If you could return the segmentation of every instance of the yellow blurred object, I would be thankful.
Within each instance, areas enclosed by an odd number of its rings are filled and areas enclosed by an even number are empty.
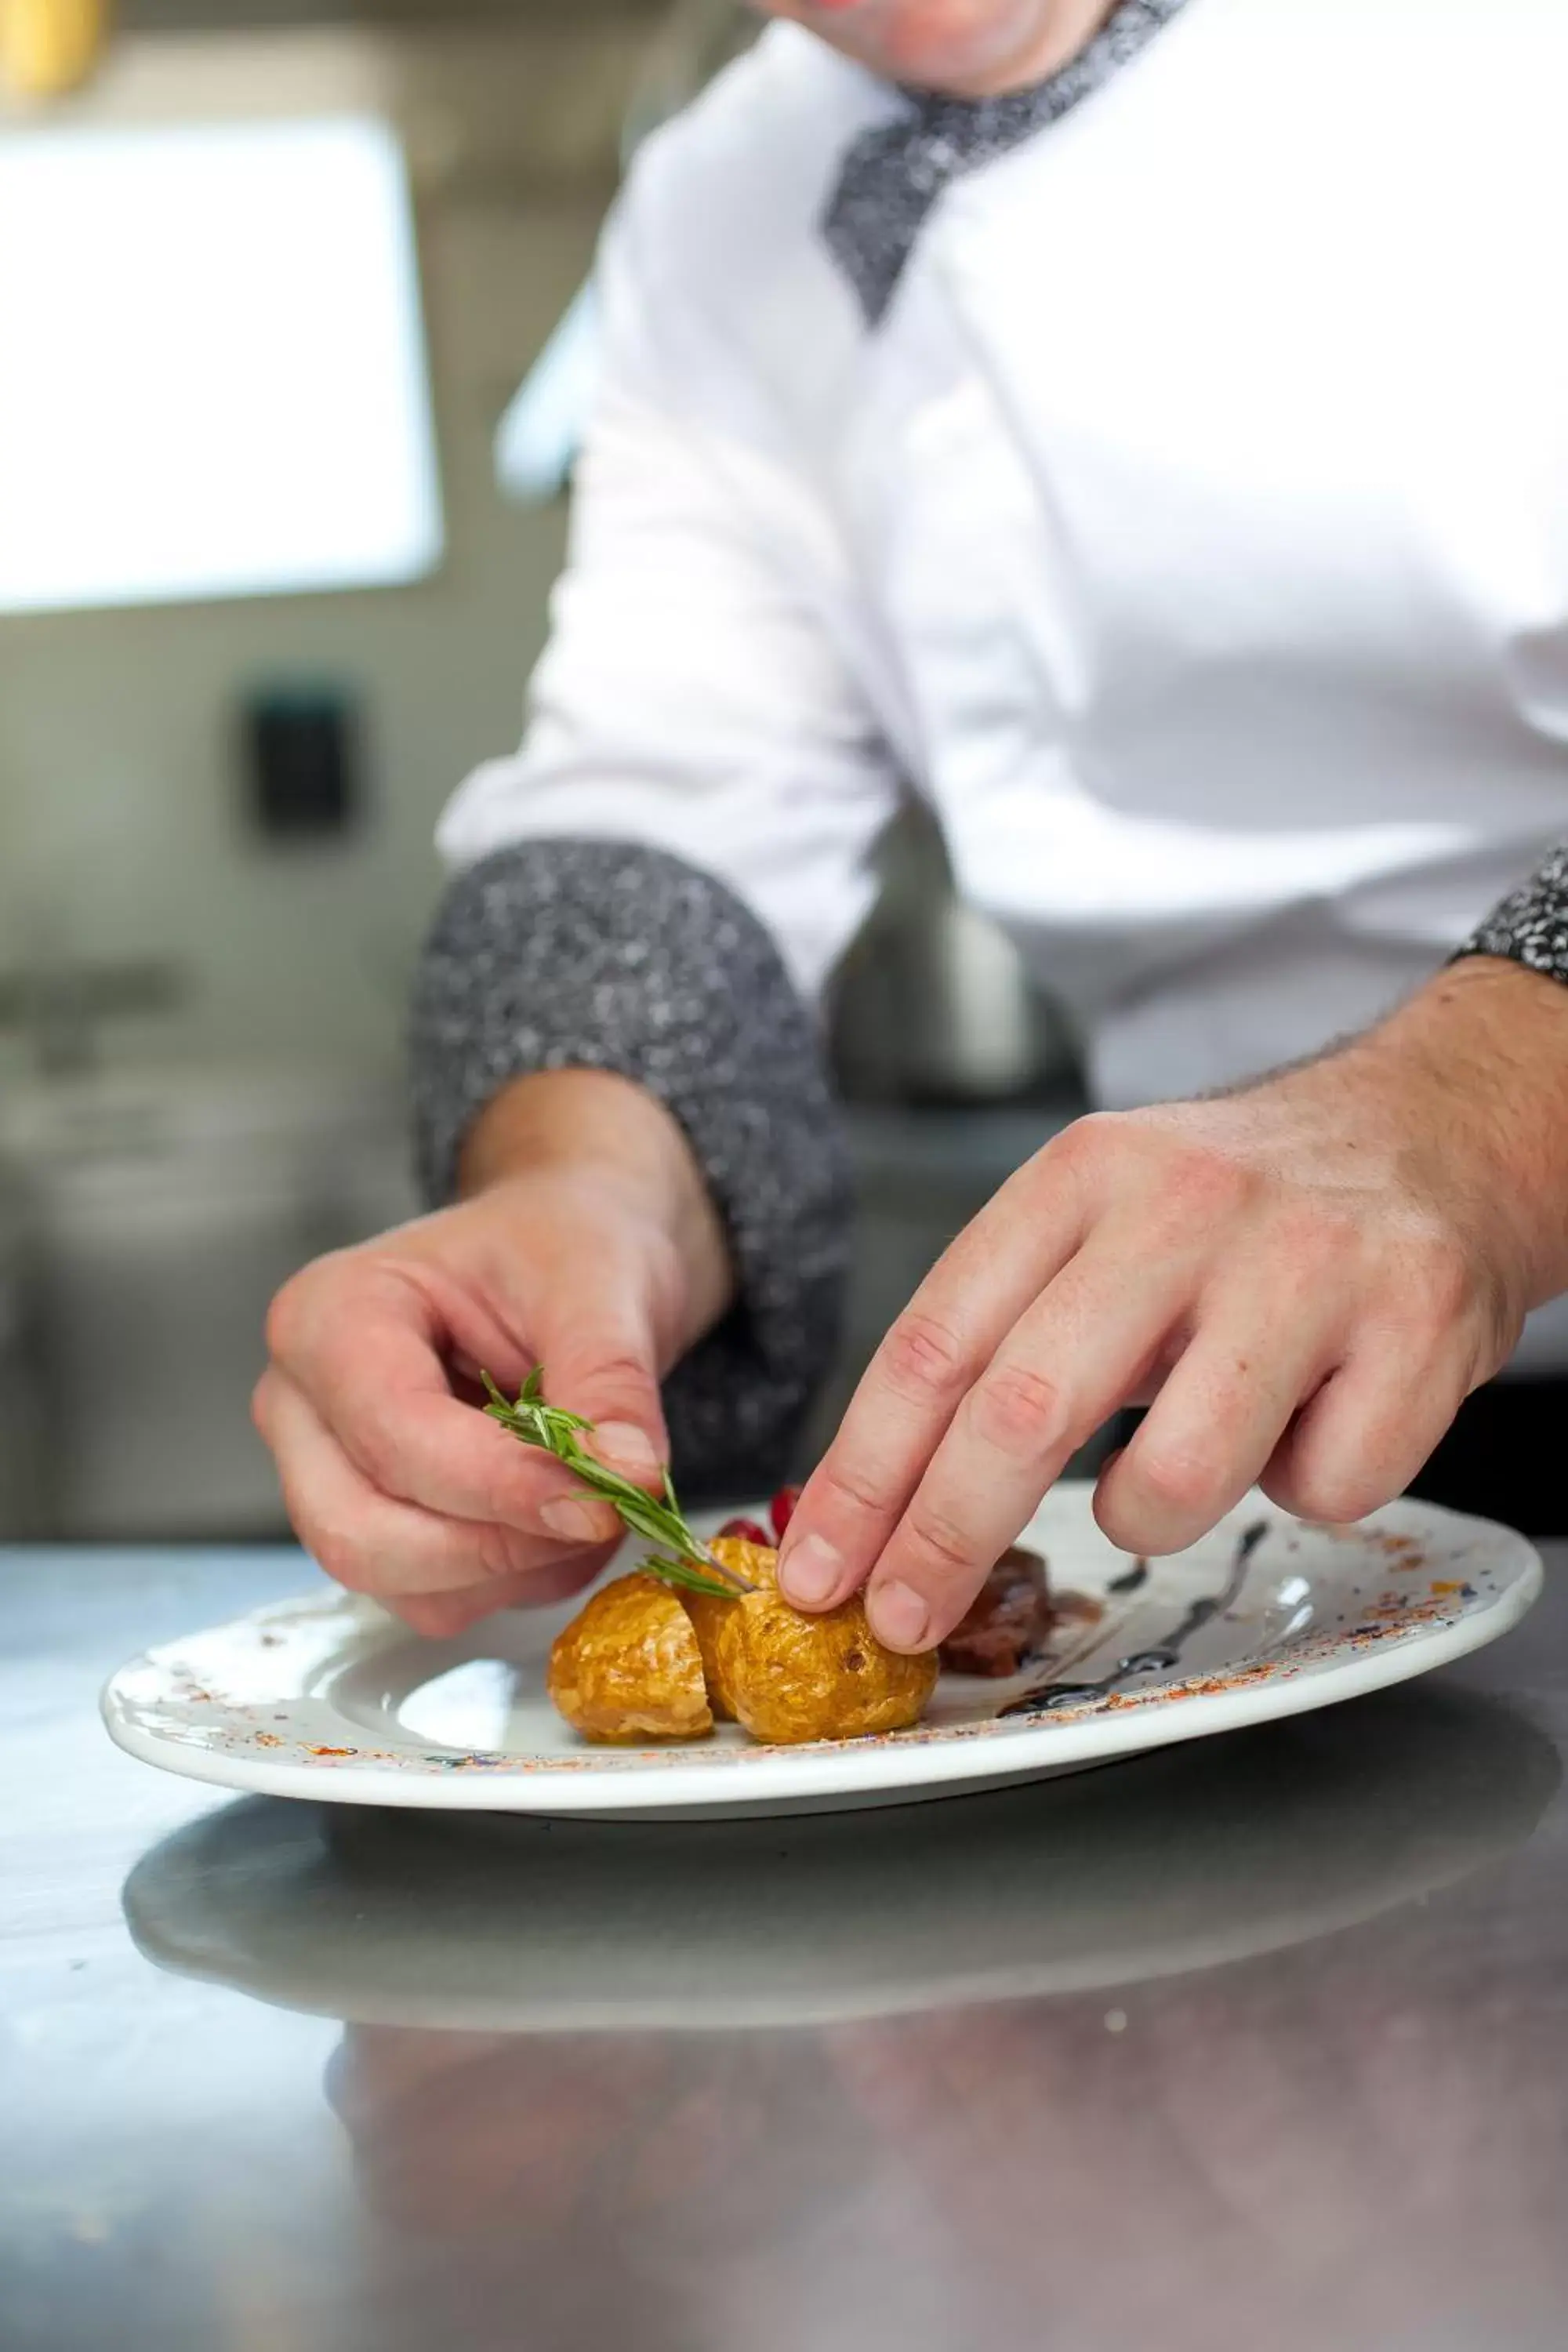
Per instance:
[[[46,99],[63,95],[81,85],[90,75],[108,40],[114,0],[0,0],[0,66],[7,81],[26,97]]]

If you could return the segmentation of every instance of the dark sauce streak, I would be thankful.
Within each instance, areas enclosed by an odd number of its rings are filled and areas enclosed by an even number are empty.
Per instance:
[[[1048,1665],[1061,1635],[1069,1629],[1096,1626],[1106,1613],[1106,1602],[1096,1596],[1068,1589],[1051,1592],[1049,1623],[1043,1642],[1032,1647],[1018,1662],[1018,1672]]]
[[[1194,1601],[1163,1645],[1131,1654],[1120,1662],[1114,1672],[1098,1684],[1048,1684],[1020,1696],[1000,1711],[1003,1717],[1037,1716],[1062,1706],[1101,1699],[1138,1675],[1169,1671],[1178,1664],[1184,1645],[1201,1628],[1231,1608],[1240,1594],[1251,1559],[1269,1529],[1267,1521],[1250,1526],[1240,1538],[1226,1582],[1217,1593]],[[1148,1563],[1143,1560],[1142,1577],[1131,1571],[1109,1588],[1111,1591],[1136,1590],[1148,1575]]]
[[[1147,1558],[1138,1558],[1131,1568],[1109,1582],[1108,1592],[1118,1595],[1130,1595],[1137,1591],[1149,1580],[1150,1567]]]

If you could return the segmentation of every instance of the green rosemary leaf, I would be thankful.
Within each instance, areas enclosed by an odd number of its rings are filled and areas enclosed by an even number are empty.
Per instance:
[[[584,1451],[574,1446],[562,1451],[558,1456],[582,1481],[612,1503],[641,1532],[658,1541],[671,1543],[677,1549],[690,1549],[700,1558],[700,1548],[687,1541],[687,1533],[678,1513],[673,1513],[643,1489]]]
[[[679,1527],[672,1527],[668,1515],[648,1498],[638,1496],[615,1494],[610,1496],[624,1520],[634,1531],[658,1543],[669,1545],[674,1549],[693,1558],[700,1557],[696,1549],[683,1542]]]
[[[686,1562],[655,1553],[638,1563],[641,1570],[671,1586],[732,1601],[742,1597],[740,1588],[721,1580],[718,1574],[703,1574]]]
[[[595,1493],[610,1502],[629,1529],[666,1549],[646,1562],[652,1574],[731,1600],[756,1588],[715,1561],[688,1524],[679,1504],[668,1464],[662,1468],[663,1500],[651,1495],[589,1454],[579,1442],[580,1434],[593,1434],[593,1423],[543,1401],[543,1366],[535,1366],[512,1403],[487,1371],[480,1376],[489,1401],[483,1411],[521,1442],[549,1453]]]

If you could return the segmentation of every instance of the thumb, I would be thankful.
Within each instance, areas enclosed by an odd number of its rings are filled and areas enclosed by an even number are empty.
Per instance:
[[[660,1397],[657,1346],[651,1315],[638,1307],[633,1287],[622,1280],[610,1284],[600,1274],[587,1286],[574,1281],[569,1297],[536,1325],[539,1359],[543,1365],[547,1401],[584,1416],[595,1425],[585,1444],[607,1466],[656,1491],[669,1451]]]

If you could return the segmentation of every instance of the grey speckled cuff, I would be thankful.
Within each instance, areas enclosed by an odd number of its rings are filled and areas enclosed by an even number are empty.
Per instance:
[[[410,1042],[421,1178],[433,1202],[451,1197],[461,1145],[477,1115],[510,1080],[530,1072],[579,1066],[615,1072],[640,1083],[672,1112],[689,1139],[728,1229],[738,1276],[740,1305],[669,1376],[665,1399],[682,1498],[759,1495],[789,1471],[793,1443],[836,1344],[847,1258],[850,1195],[847,1156],[812,1024],[764,928],[724,885],[665,853],[639,845],[568,839],[534,841],[495,854],[453,881],[426,946],[416,987]]]
[[[1554,849],[1527,883],[1499,903],[1454,959],[1480,954],[1509,959],[1568,985],[1568,845]]]

